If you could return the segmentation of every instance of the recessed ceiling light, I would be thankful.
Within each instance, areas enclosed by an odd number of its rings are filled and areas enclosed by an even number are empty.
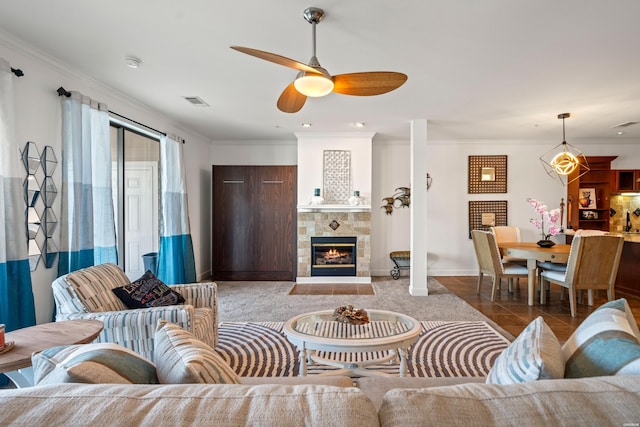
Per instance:
[[[354,123],[354,126],[357,127],[361,128],[365,127],[365,123],[363,122],[358,122]]]
[[[312,124],[310,123],[302,123],[301,126],[304,127],[308,128],[312,126]]]
[[[142,61],[138,58],[133,56],[129,56],[125,58],[125,62],[128,67],[135,69],[139,68],[139,65],[140,67]]]
[[[622,135],[625,133],[621,131],[619,131],[618,130],[617,135]]]

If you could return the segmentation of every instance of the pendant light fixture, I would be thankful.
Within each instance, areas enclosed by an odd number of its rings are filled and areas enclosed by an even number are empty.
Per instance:
[[[552,149],[539,158],[547,174],[553,178],[558,180],[565,186],[569,183],[577,179],[589,171],[588,163],[585,156],[580,150],[566,142],[565,131],[565,119],[570,117],[570,113],[563,113],[556,116],[563,121],[563,138],[562,143]]]

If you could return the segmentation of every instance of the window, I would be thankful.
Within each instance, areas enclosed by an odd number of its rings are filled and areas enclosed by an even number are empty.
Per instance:
[[[111,128],[112,168],[113,196],[119,263],[129,278],[134,280],[142,276],[149,266],[145,266],[143,255],[157,253],[159,241],[159,139],[145,133],[112,121]]]

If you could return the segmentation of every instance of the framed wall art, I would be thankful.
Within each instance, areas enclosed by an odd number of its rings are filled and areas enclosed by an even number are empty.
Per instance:
[[[596,196],[596,188],[579,188],[579,209],[597,209]]]
[[[489,193],[507,193],[507,155],[487,155],[485,156],[468,156],[468,194]]]

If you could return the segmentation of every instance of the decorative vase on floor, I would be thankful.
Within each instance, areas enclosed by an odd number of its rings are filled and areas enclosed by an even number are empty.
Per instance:
[[[549,248],[555,245],[555,242],[551,241],[552,240],[544,239],[546,240],[541,240],[537,242],[537,245],[543,248]]]

